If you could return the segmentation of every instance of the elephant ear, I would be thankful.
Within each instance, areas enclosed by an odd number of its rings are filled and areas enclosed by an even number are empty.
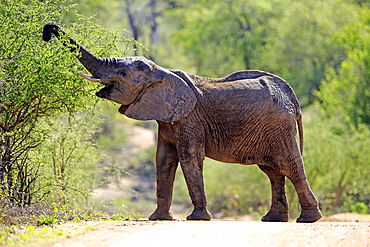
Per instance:
[[[182,79],[180,77],[169,71],[161,71],[161,78],[149,86],[139,98],[130,105],[129,105],[124,114],[131,118],[139,120],[156,120],[166,122],[175,122],[186,116],[194,109],[197,99],[191,87]]]

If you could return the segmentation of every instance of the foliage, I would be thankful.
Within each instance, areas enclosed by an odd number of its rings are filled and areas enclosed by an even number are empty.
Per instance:
[[[252,214],[257,216],[268,212],[270,201],[270,186],[268,177],[256,166],[245,166],[237,164],[225,164],[217,162],[211,160],[207,160],[204,173],[208,200],[210,210],[218,216],[232,216],[237,218],[239,215]]]
[[[315,98],[315,93],[324,77],[324,72],[327,65],[336,66],[343,58],[343,50],[332,38],[333,34],[341,27],[355,20],[360,7],[345,0],[307,1],[235,1],[200,1],[196,3],[192,2],[183,9],[175,9],[175,19],[180,19],[178,28],[173,35],[173,39],[176,44],[184,49],[184,56],[188,57],[188,64],[195,69],[196,73],[211,77],[223,76],[242,69],[256,69],[268,71],[276,74],[287,80],[293,87],[304,105],[311,104]],[[192,10],[186,11],[187,7]]]
[[[322,84],[318,93],[322,108],[328,116],[339,117],[358,128],[362,123],[370,127],[370,37],[370,9],[363,9],[360,16],[360,21],[349,24],[341,30],[334,36],[337,41],[345,49],[346,59],[337,67],[327,67],[326,73],[326,77]]]
[[[95,133],[94,122],[71,117],[67,120],[57,119],[52,118],[62,113],[72,114],[81,109],[85,109],[93,103],[91,91],[97,87],[77,76],[77,70],[83,70],[82,66],[76,61],[75,54],[71,54],[55,39],[48,43],[43,42],[41,38],[42,28],[45,23],[51,21],[61,23],[62,14],[68,11],[73,11],[69,5],[69,0],[41,1],[34,0],[26,1],[13,1],[5,0],[0,2],[0,21],[2,25],[0,43],[0,87],[0,167],[1,199],[8,203],[26,205],[50,199],[62,204],[68,200],[71,204],[85,202],[92,188],[94,166],[98,159],[96,149],[92,142]],[[126,44],[134,41],[117,37],[116,34],[110,33],[93,23],[91,18],[81,17],[68,30],[74,37],[99,56],[107,56],[111,53],[117,55],[119,51],[116,44],[123,40]],[[129,50],[126,46],[125,53]]]
[[[109,213],[118,210],[123,204],[127,206],[127,211],[142,213],[150,208],[155,208],[155,148],[152,144],[155,140],[151,131],[155,132],[156,123],[152,121],[143,121],[131,120],[119,113],[116,105],[104,103],[98,105],[99,113],[101,120],[99,127],[102,131],[96,136],[98,148],[103,155],[101,160],[98,164],[100,171],[100,178],[99,187],[106,190],[109,188],[113,190],[111,193],[98,193],[93,197],[92,204],[97,208]],[[148,145],[147,140],[140,140],[135,133],[143,130],[148,133],[139,135],[148,138],[153,138]],[[121,196],[115,198],[114,196],[115,192]]]
[[[139,218],[139,215],[137,214],[133,214],[127,211],[127,205],[126,207],[123,203],[118,209],[117,212],[113,214],[110,218],[111,220],[116,221],[128,220],[137,219]]]
[[[97,144],[105,155],[99,164],[100,168],[103,170],[102,175],[101,185],[105,185],[112,182],[120,183],[120,178],[127,176],[131,176],[136,170],[140,173],[141,167],[144,171],[147,162],[151,162],[155,155],[155,151],[153,148],[137,150],[134,148],[128,137],[133,128],[140,127],[154,131],[156,126],[154,122],[146,122],[131,120],[119,113],[116,105],[104,104],[100,104],[98,108],[100,112],[99,114],[102,120],[99,125],[99,127],[102,131],[96,136]],[[154,166],[152,163],[150,165]]]
[[[192,3],[183,8],[192,8],[191,12],[183,9],[176,10],[175,15],[179,16],[180,22],[178,29],[174,33],[174,42],[178,45],[184,47],[185,53],[191,66],[196,68],[197,72],[202,75],[211,77],[224,76],[236,70],[249,69],[257,69],[259,60],[262,56],[262,51],[268,35],[271,30],[267,24],[273,18],[279,15],[281,10],[278,1],[201,1],[197,3]]]
[[[27,180],[33,181],[37,177],[26,177],[30,174],[35,175],[36,171],[28,166],[30,161],[29,150],[39,146],[45,138],[45,133],[37,127],[37,122],[41,119],[61,111],[71,111],[85,104],[86,98],[86,92],[80,88],[74,76],[65,72],[55,73],[54,68],[68,64],[66,56],[63,58],[66,63],[59,63],[63,59],[55,58],[55,54],[45,49],[45,45],[41,43],[40,38],[41,23],[45,23],[47,19],[55,17],[45,13],[59,12],[59,9],[37,1],[25,2],[1,1],[1,18],[3,27],[0,41],[2,66],[1,95],[1,114],[0,118],[1,130],[1,176],[2,190],[12,201],[22,204],[29,204],[32,200],[29,193],[23,190],[29,189],[30,184],[25,184]],[[80,101],[72,100],[81,97]],[[39,22],[31,21],[39,18]],[[61,81],[66,81],[66,83],[55,83]],[[19,184],[21,188],[17,188]]]
[[[319,200],[322,208],[325,214],[354,211],[359,213],[367,210],[360,210],[361,205],[365,205],[368,209],[370,202],[369,198],[370,192],[370,186],[366,179],[370,174],[368,167],[368,162],[370,158],[368,151],[370,144],[370,129],[364,124],[359,125],[357,129],[348,126],[345,121],[334,118],[326,119],[322,115],[312,113],[311,118],[306,123],[311,127],[306,129],[306,141],[304,157],[307,174],[309,181]],[[353,206],[357,204],[359,208]]]
[[[320,150],[312,149],[314,153],[310,156],[319,159],[317,163],[325,164],[325,168],[317,169],[318,175],[323,181],[326,177],[330,183],[321,184],[319,188],[325,192],[322,196],[325,207],[329,207],[328,212],[338,212],[349,211],[361,213],[367,213],[370,206],[369,196],[370,190],[365,178],[370,175],[367,168],[370,158],[368,151],[370,136],[370,37],[370,8],[363,8],[359,15],[359,21],[351,23],[337,31],[333,37],[345,50],[345,59],[337,66],[327,66],[325,77],[318,93],[321,108],[323,115],[319,115],[320,120],[309,129],[315,127],[321,130],[321,142],[325,142],[325,147]],[[325,156],[331,158],[325,160]],[[327,154],[317,154],[324,152]]]
[[[337,66],[342,60],[344,56],[342,47],[333,39],[333,35],[337,30],[346,25],[357,20],[357,15],[360,7],[353,4],[345,0],[315,0],[313,1],[285,1],[284,10],[280,18],[275,18],[270,25],[274,32],[269,36],[265,47],[263,60],[259,62],[261,67],[275,73],[285,79],[291,84],[299,98],[303,106],[309,105],[315,100],[317,91],[324,76],[326,66]]]
[[[40,227],[30,226],[17,226],[7,227],[0,229],[0,246],[29,246],[31,243],[34,244],[36,243],[40,245],[49,244],[60,239],[80,235],[85,233],[92,228],[89,226],[72,225],[74,226],[44,226]]]
[[[92,190],[99,180],[96,163],[101,159],[98,151],[95,145],[92,141],[98,130],[94,126],[97,122],[96,118],[90,114],[84,114],[80,113],[74,117],[59,117],[54,119],[50,118],[39,123],[39,128],[44,128],[44,132],[48,133],[42,144],[30,152],[32,163],[28,166],[38,166],[38,178],[33,187],[32,195],[35,201],[50,201],[61,205],[87,205],[90,194]]]

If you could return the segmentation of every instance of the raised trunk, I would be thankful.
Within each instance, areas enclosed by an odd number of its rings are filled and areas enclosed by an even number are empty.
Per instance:
[[[81,45],[79,44],[67,34],[57,25],[54,23],[48,23],[44,26],[43,33],[43,40],[48,42],[51,38],[52,33],[61,41],[63,45],[69,48],[71,52],[79,51],[77,57],[82,64],[94,77],[101,78],[100,67],[103,66],[104,60],[96,56],[89,51]]]

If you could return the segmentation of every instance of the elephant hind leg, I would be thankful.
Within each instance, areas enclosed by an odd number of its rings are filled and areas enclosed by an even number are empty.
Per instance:
[[[272,196],[272,200],[270,210],[262,217],[261,221],[276,222],[287,222],[289,218],[288,212],[289,208],[288,202],[286,197],[285,184],[285,176],[280,173],[272,167],[263,165],[259,165],[259,168],[269,177],[271,185]]]
[[[307,180],[306,175],[304,170],[303,161],[301,155],[289,163],[290,167],[288,171],[287,176],[290,180],[294,186],[298,196],[301,207],[301,214],[297,220],[298,223],[311,223],[319,220],[322,216],[321,212],[318,206],[318,202],[311,189]]]
[[[309,186],[307,179],[290,179],[292,182],[297,192],[299,200],[301,207],[301,214],[297,220],[298,223],[311,223],[315,222],[321,218],[322,214],[318,206],[318,202]]]

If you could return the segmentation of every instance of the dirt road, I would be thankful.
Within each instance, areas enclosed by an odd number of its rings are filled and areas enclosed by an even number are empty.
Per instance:
[[[47,246],[60,247],[81,247],[85,246],[94,247],[151,246],[169,246],[173,247],[182,246],[213,246],[279,246],[283,247],[292,246],[331,246],[335,247],[342,246],[349,246],[360,247],[365,246],[370,247],[370,222],[320,222],[312,224],[282,223],[273,223],[246,221],[214,221],[206,222],[184,221],[151,222],[149,221],[130,221],[126,222],[96,222],[82,223],[91,225],[92,229],[85,234],[67,239],[58,243],[54,243]]]

